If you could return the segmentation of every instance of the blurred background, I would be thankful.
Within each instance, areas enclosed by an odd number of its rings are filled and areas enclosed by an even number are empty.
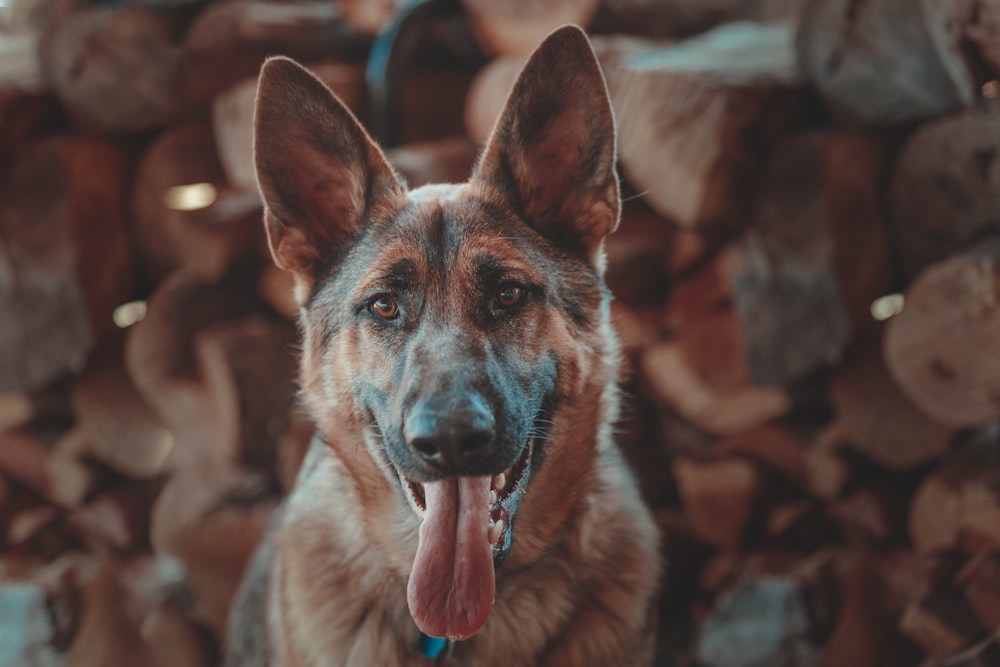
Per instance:
[[[0,0],[0,667],[206,667],[217,663],[228,607],[248,556],[296,471],[312,430],[294,403],[297,330],[288,277],[271,266],[264,241],[250,145],[256,72],[266,55],[286,54],[306,64],[362,118],[410,184],[465,179],[525,55],[555,26],[572,21],[587,28],[605,72],[617,120],[625,202],[620,229],[607,243],[614,320],[624,342],[627,407],[620,438],[665,536],[659,667],[999,667],[1000,659],[1000,323],[1000,3],[996,0],[278,0]]]

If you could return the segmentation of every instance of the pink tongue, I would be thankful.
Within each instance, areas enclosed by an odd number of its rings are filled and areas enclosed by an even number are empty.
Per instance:
[[[488,521],[490,476],[452,478],[424,484],[426,511],[419,530],[419,544],[408,583],[407,596],[410,613],[420,630],[430,636],[462,640],[474,635],[485,623],[494,603],[495,581],[492,551],[488,536]]]

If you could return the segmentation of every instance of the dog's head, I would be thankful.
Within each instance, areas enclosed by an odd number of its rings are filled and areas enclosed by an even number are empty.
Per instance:
[[[607,295],[602,282],[604,237],[617,226],[619,208],[613,119],[603,78],[584,32],[573,26],[555,31],[531,57],[514,86],[476,170],[466,184],[426,186],[409,192],[359,123],[319,80],[287,58],[270,59],[261,72],[255,123],[255,157],[270,249],[277,264],[294,274],[304,336],[302,379],[304,401],[323,434],[368,483],[407,500],[420,521],[419,542],[407,586],[411,614],[425,633],[461,639],[477,632],[493,605],[495,567],[511,554],[517,517],[524,517],[527,544],[539,543],[556,530],[581,478],[590,473],[614,360],[606,362]],[[546,492],[534,493],[536,481],[547,477]]]

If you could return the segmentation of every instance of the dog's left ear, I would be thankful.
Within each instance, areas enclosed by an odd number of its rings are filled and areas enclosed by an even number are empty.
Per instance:
[[[347,108],[321,81],[297,63],[287,58],[277,57],[264,62],[259,79],[254,124],[254,155],[258,184],[265,203],[265,223],[269,245],[276,264],[294,274],[297,287],[296,294],[301,303],[339,248],[351,242],[362,228],[372,209],[387,198],[405,196],[405,189],[382,152]]]
[[[576,26],[564,26],[551,33],[532,54],[516,81],[494,128],[481,161],[473,178],[500,187],[516,199],[518,207],[531,225],[543,235],[563,245],[575,245],[595,259],[594,253],[605,236],[616,229],[619,215],[619,186],[615,168],[615,126],[606,85],[594,52],[584,32]]]

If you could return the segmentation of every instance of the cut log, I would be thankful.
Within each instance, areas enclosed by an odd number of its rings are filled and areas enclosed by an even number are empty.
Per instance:
[[[462,4],[468,17],[477,40],[484,52],[492,56],[505,55],[527,55],[554,29],[564,24],[576,24],[586,29],[600,5],[600,0],[511,0],[500,3],[489,0],[462,0]]]
[[[769,162],[756,201],[753,226],[740,243],[742,264],[733,278],[733,295],[745,338],[751,376],[756,383],[786,385],[827,364],[838,361],[858,330],[870,320],[870,303],[890,290],[891,280],[886,234],[881,214],[880,196],[885,152],[883,145],[875,136],[839,131],[800,134],[778,145]]]
[[[906,278],[911,279],[929,264],[944,258],[986,230],[1000,230],[1000,104],[992,104],[929,122],[915,131],[902,148],[891,178],[889,194],[889,211],[899,264]]]
[[[943,424],[956,428],[984,426],[1000,418],[1000,272],[1000,237],[993,237],[925,269],[908,289],[903,310],[889,322],[884,345],[886,363],[890,372],[904,392],[926,413]]]
[[[148,148],[142,158],[136,174],[130,204],[140,268],[146,281],[152,285],[177,268],[188,267],[203,279],[210,282],[218,279],[237,260],[266,253],[261,220],[261,202],[256,191],[230,189],[216,153],[211,126],[200,121],[172,127],[160,135]]]
[[[995,491],[1000,483],[1000,451],[995,433],[988,432],[979,435],[965,445],[948,463],[925,478],[912,499],[909,521],[910,536],[915,548],[924,553],[958,548],[973,553],[1000,550],[1000,495]]]
[[[251,77],[218,94],[212,104],[212,129],[219,161],[230,185],[240,190],[255,191],[257,187],[252,148],[254,107],[256,102],[257,78]],[[367,102],[363,67],[359,64],[345,64],[333,62],[307,64],[308,69],[328,85],[354,114],[360,118],[364,117]]]
[[[652,208],[684,228],[743,229],[770,145],[810,113],[809,97],[800,86],[792,46],[792,28],[785,24],[766,25],[736,24],[725,26],[688,41],[623,57],[616,66],[606,67],[609,89],[619,128],[619,155],[625,176]]]
[[[327,59],[358,61],[365,57],[369,40],[358,35],[337,12],[334,2],[327,0],[307,0],[291,3],[274,0],[226,0],[212,3],[199,13],[184,39],[177,76],[176,90],[185,107],[196,109],[207,107],[218,93],[228,89],[249,77],[255,77],[266,57],[281,54],[307,63]]]
[[[831,397],[837,420],[840,424],[848,446],[878,465],[894,470],[909,469],[942,457],[948,451],[954,430],[930,418],[908,398],[890,376],[881,359],[881,350],[884,326],[873,325],[861,334],[860,338],[848,352],[843,364],[835,370]]]
[[[996,554],[981,554],[972,558],[956,576],[956,584],[962,587],[967,603],[983,627],[992,632],[1000,631],[1000,557]]]
[[[113,325],[111,317],[113,309],[130,298],[134,285],[131,255],[122,206],[126,160],[119,147],[97,139],[62,138],[36,141],[24,147],[15,158],[9,176],[0,187],[0,339],[0,391],[32,391],[41,388],[68,371],[80,371],[94,342]]]
[[[673,471],[685,510],[691,522],[692,532],[697,539],[709,545],[733,549],[742,546],[746,530],[754,511],[755,502],[762,483],[762,477],[758,469],[750,462],[735,458],[704,462],[678,457],[673,464]]]
[[[177,108],[173,87],[178,68],[180,55],[179,39],[183,24],[164,13],[140,9],[87,8],[68,15],[53,23],[43,38],[40,50],[43,56],[43,70],[49,85],[65,106],[75,123],[85,130],[108,133],[133,133],[161,127],[175,115]]]
[[[810,114],[810,99],[799,84],[791,45],[793,29],[784,24],[761,26],[742,24],[724,27],[686,42],[668,46],[630,37],[595,37],[593,43],[606,76],[619,130],[619,151],[622,170],[646,203],[660,214],[685,229],[745,227],[764,160],[772,143]],[[481,145],[486,139],[524,59],[500,57],[482,69],[469,92],[464,121],[470,137]]]
[[[977,96],[977,85],[963,54],[964,33],[973,19],[976,3],[971,0],[812,0],[806,6],[796,40],[796,48],[804,75],[819,91],[834,112],[850,122],[879,126],[922,120],[972,104]]]

